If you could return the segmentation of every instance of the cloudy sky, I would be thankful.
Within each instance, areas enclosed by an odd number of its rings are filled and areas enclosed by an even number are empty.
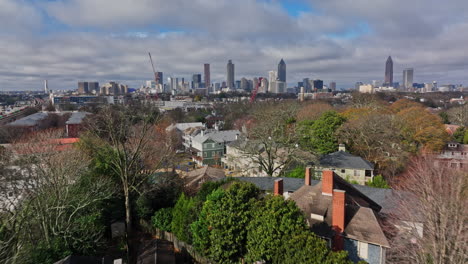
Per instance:
[[[403,68],[415,67],[415,82],[426,82],[436,80],[440,83],[468,84],[468,0],[213,0],[0,0],[0,90],[25,90],[42,89],[44,79],[48,79],[51,89],[76,89],[78,81],[85,80],[104,82],[114,80],[138,87],[153,76],[147,53],[151,51],[158,71],[164,71],[164,77],[172,76],[190,78],[193,73],[203,73],[203,63],[211,63],[212,81],[225,81],[227,59],[232,59],[235,64],[236,78],[268,75],[268,70],[274,70],[282,57],[287,64],[287,78],[290,86],[303,78],[323,79],[327,83],[335,80],[340,88],[350,87],[357,81],[383,80],[385,59],[390,54],[394,61],[395,81],[401,81]]]

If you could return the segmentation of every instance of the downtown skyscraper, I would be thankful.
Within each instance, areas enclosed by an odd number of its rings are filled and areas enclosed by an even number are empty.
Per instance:
[[[233,65],[232,60],[229,60],[227,66],[227,81],[226,85],[229,89],[233,89],[235,88],[234,77],[234,63]]]
[[[278,65],[278,72],[277,70],[278,77],[278,81],[285,82],[286,82],[286,65],[283,59],[282,58]]]
[[[206,63],[204,65],[204,81],[205,85],[204,88],[208,89],[208,92],[211,92],[210,87],[211,87],[210,72],[210,64]]]
[[[386,86],[393,86],[393,62],[391,56],[389,56],[386,62],[385,73],[385,77],[384,82]]]
[[[403,86],[407,89],[409,89],[413,87],[413,78],[414,72],[413,68],[406,68],[408,69],[404,69],[403,74]]]

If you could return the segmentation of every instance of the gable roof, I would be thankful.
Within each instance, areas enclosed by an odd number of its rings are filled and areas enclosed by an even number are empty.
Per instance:
[[[170,131],[174,129],[176,129],[183,132],[184,131],[189,128],[205,127],[204,126],[202,122],[193,122],[191,123],[178,123],[172,124],[166,128],[166,131]]]
[[[44,119],[48,116],[48,113],[44,112],[38,112],[19,119],[15,121],[8,124],[8,126],[34,126],[38,124],[39,124],[40,121]]]
[[[72,114],[66,123],[67,125],[74,124],[81,124],[84,119],[86,116],[92,114],[88,112],[73,112]]]
[[[345,226],[344,235],[352,239],[388,247],[390,246],[374,213],[381,211],[381,206],[341,178],[335,174],[333,176],[333,188],[346,191],[345,202]],[[333,233],[332,227],[333,201],[333,196],[322,194],[322,182],[312,186],[304,185],[291,195],[290,197],[304,213],[308,224],[314,232],[321,236],[330,237]],[[323,217],[323,220],[313,217],[312,214]]]
[[[219,180],[225,178],[225,174],[224,170],[216,168],[210,167],[207,165],[203,167],[202,168],[191,171],[184,177],[185,183],[186,181],[186,186],[197,188],[202,184],[207,181],[212,181]]]
[[[320,166],[324,167],[339,168],[361,169],[368,170],[374,170],[374,165],[368,161],[358,156],[353,155],[345,151],[338,151],[336,152],[322,156],[319,161]]]
[[[202,133],[204,134],[200,133],[194,137],[192,141],[198,142],[199,143],[203,143],[208,139],[212,139],[213,141],[221,143],[226,142],[230,142],[235,141],[240,134],[241,134],[240,131],[236,130],[227,130],[221,131],[211,130],[213,131],[209,131]]]

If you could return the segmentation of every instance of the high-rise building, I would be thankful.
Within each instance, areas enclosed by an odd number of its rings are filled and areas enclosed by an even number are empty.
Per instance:
[[[283,59],[282,58],[278,65],[278,81],[286,82],[286,65]]]
[[[194,74],[192,78],[192,89],[195,89],[202,88],[201,81],[201,74]]]
[[[163,72],[156,72],[157,77],[158,79],[158,83],[156,84],[160,84],[163,85]]]
[[[319,90],[323,89],[323,80],[322,80],[316,79],[318,80],[314,80],[313,83],[314,90]]]
[[[234,70],[234,66],[235,66],[232,62],[232,60],[229,60],[227,66],[227,84],[226,84],[228,88],[233,89],[235,87],[234,78],[234,74],[235,74]]]
[[[302,84],[303,82],[302,86],[303,85],[305,93],[307,93],[311,92],[311,88],[309,80],[309,78],[304,78]]]
[[[386,62],[385,73],[385,78],[384,82],[386,86],[392,86],[393,84],[393,62],[391,56],[389,56]]]
[[[329,87],[330,90],[332,91],[336,91],[336,82],[330,82]]]
[[[48,83],[48,82],[46,79],[44,82],[44,92],[45,94],[49,94]]]
[[[204,78],[205,88],[208,89],[208,92],[212,92],[211,89],[210,71],[210,64],[206,63],[204,65]]]
[[[409,89],[413,87],[413,78],[414,72],[413,68],[406,68],[408,69],[404,69],[403,74],[403,86],[407,89]]]
[[[269,71],[269,92],[272,93],[277,93],[277,88],[276,84],[277,80],[277,72],[275,71]]]
[[[240,89],[243,90],[248,90],[248,85],[249,87],[248,81],[247,79],[243,77],[242,79],[241,77],[240,84]]]
[[[88,86],[88,82],[78,82],[78,93],[81,94],[85,94],[89,93]]]

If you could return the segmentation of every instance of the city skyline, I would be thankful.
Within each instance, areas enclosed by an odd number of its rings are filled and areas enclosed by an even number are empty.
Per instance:
[[[369,5],[366,0],[350,1],[279,0],[275,1],[245,0],[233,1],[221,0],[215,5],[209,1],[158,1],[102,0],[98,1],[84,0],[33,1],[29,0],[1,0],[0,5],[0,23],[9,26],[0,28],[0,43],[3,51],[0,55],[0,90],[42,90],[44,80],[48,79],[49,89],[73,89],[78,81],[91,80],[100,82],[115,81],[137,88],[146,80],[154,79],[146,54],[152,52],[156,68],[167,76],[191,76],[195,73],[203,73],[203,63],[210,63],[210,82],[221,82],[226,79],[226,61],[231,58],[236,65],[236,76],[250,78],[268,75],[282,57],[288,64],[288,87],[305,78],[336,81],[338,88],[349,88],[359,81],[382,80],[383,59],[390,54],[394,60],[394,82],[402,82],[404,69],[410,67],[418,71],[416,82],[431,82],[436,80],[440,83],[467,84],[468,55],[463,44],[468,38],[463,32],[468,29],[468,21],[465,17],[468,7],[467,1],[453,0],[449,4],[433,0],[416,0],[409,4],[400,0],[380,0],[378,5]],[[231,16],[226,16],[226,10],[230,11]],[[382,8],[386,10],[385,16],[381,12]],[[399,8],[404,4],[407,8]]]

